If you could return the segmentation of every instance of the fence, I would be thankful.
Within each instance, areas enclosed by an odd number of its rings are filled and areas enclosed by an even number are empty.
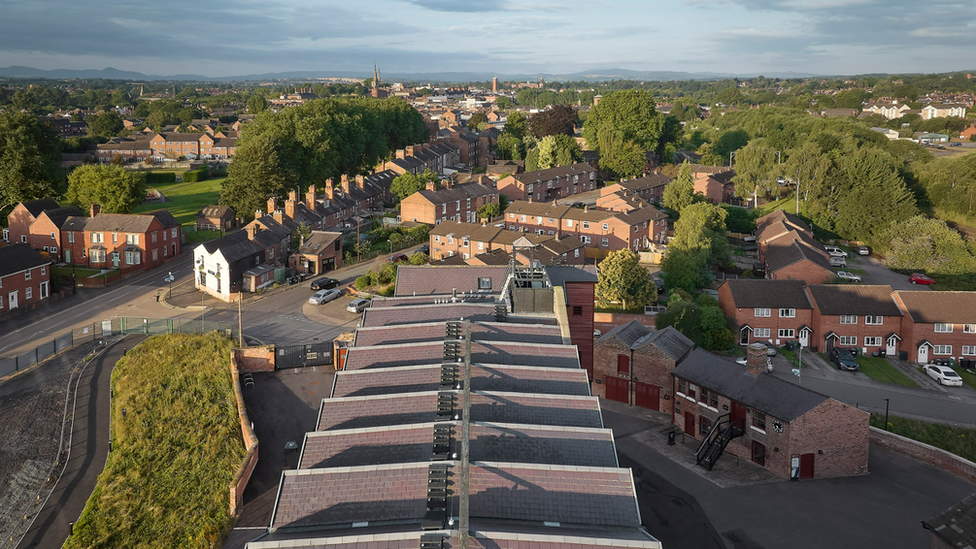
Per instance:
[[[324,343],[310,344],[306,345],[276,346],[275,369],[292,368],[332,364],[332,357],[333,345],[331,340]]]

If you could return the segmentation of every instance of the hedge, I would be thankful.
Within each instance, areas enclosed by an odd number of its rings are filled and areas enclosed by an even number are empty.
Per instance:
[[[203,169],[198,169],[200,170],[188,171],[183,174],[183,182],[195,182],[202,181],[206,179],[208,174],[207,170]]]
[[[176,181],[176,176],[175,172],[148,172],[146,179],[146,184],[157,184],[172,183]]]

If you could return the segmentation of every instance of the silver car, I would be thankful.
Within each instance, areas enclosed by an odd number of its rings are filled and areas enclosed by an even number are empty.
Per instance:
[[[318,291],[309,298],[309,303],[315,305],[320,305],[338,298],[341,294],[340,290],[332,289]]]

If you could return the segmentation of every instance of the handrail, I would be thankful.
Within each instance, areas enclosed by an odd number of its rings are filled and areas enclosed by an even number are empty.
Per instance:
[[[699,463],[700,461],[700,455],[703,450],[713,442],[713,440],[722,429],[723,418],[731,416],[729,412],[718,417],[715,424],[709,433],[702,442],[695,454],[696,457],[699,457]]]

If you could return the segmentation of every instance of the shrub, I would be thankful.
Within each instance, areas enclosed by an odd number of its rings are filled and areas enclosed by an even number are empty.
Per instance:
[[[395,290],[395,285],[390,285],[384,288],[379,292],[381,296],[386,297],[393,297]]]
[[[157,184],[172,183],[176,181],[176,174],[173,172],[148,172],[146,179],[147,184]]]
[[[202,181],[207,179],[207,171],[204,169],[198,169],[200,170],[188,171],[183,174],[183,182],[195,182]]]
[[[364,290],[371,285],[371,277],[367,275],[363,275],[356,278],[355,283],[357,290]]]

